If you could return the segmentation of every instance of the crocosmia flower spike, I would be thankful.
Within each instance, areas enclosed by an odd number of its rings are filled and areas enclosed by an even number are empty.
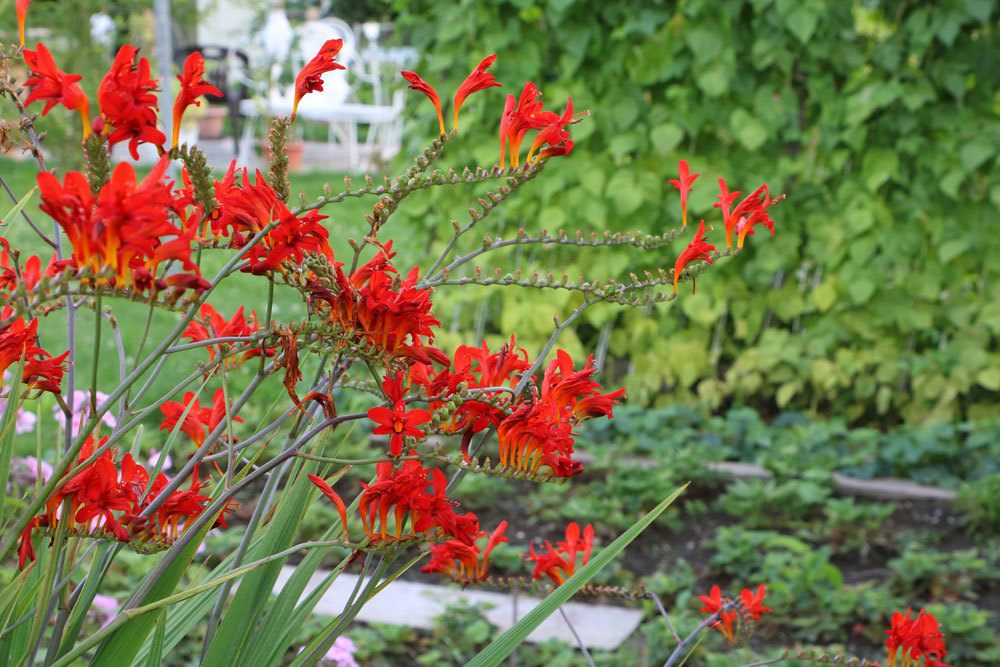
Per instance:
[[[702,258],[709,263],[714,263],[712,258],[709,253],[715,250],[715,246],[704,240],[704,220],[702,220],[694,237],[687,247],[682,251],[675,262],[673,283],[675,297],[677,293],[679,278],[684,268],[691,262],[699,258]],[[695,280],[692,276],[692,284]]]
[[[201,52],[192,52],[185,61],[182,74],[177,76],[181,86],[180,92],[174,101],[173,118],[172,147],[177,147],[178,143],[181,120],[188,106],[193,105],[200,106],[199,98],[204,95],[222,96],[222,92],[212,84],[204,81],[205,67],[205,62]]]
[[[679,179],[672,179],[668,182],[679,190],[681,199],[682,217],[682,226],[686,228],[687,222],[687,198],[690,191],[695,180],[699,177],[698,173],[691,174],[689,170],[689,166],[686,160],[679,160],[678,173]]]
[[[322,75],[328,72],[346,68],[334,60],[339,53],[343,45],[343,40],[337,39],[332,39],[326,41],[315,56],[305,65],[296,78],[295,85],[295,93],[292,112],[290,120],[294,121],[299,103],[304,96],[309,93],[323,90],[323,84]]]

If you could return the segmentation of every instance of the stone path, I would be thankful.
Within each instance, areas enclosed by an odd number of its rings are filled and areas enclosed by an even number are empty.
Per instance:
[[[487,618],[502,632],[511,626],[514,619],[513,596],[508,594],[396,580],[363,607],[357,619],[363,622],[402,625],[422,629],[431,629],[434,618],[444,612],[446,605],[464,600],[482,607]],[[642,610],[598,604],[570,603],[562,605],[573,626],[589,647],[608,650],[614,649],[636,629],[642,617]],[[357,581],[356,575],[341,574],[317,604],[314,614],[334,617],[343,609]],[[558,638],[575,645],[575,640],[562,616],[557,613],[550,616],[527,638],[535,643]],[[522,617],[541,602],[538,598],[528,597],[522,594],[517,599],[518,618]],[[287,566],[282,568],[274,590],[279,591],[293,574],[294,568]],[[327,573],[319,570],[310,580],[306,594],[320,583]]]

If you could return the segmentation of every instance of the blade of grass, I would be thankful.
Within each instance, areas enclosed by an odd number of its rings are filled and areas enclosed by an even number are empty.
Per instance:
[[[492,667],[498,665],[523,643],[530,633],[623,551],[626,547],[679,497],[687,487],[686,483],[669,496],[650,512],[641,518],[606,548],[602,550],[585,566],[552,592],[538,605],[488,646],[467,664],[466,667]]]
[[[13,374],[11,378],[9,395],[0,420],[0,488],[6,491],[0,495],[0,526],[4,526],[4,509],[7,496],[6,492],[13,452],[16,418],[20,403],[17,397],[20,386],[23,367],[23,359],[13,370]]]

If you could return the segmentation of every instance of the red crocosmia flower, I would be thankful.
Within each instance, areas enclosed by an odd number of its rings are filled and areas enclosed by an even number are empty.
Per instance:
[[[507,95],[499,126],[499,142],[500,152],[499,165],[501,169],[505,168],[506,148],[509,143],[511,129],[514,119],[514,114],[517,103],[517,98],[513,95]]]
[[[25,47],[25,26],[27,10],[32,0],[16,0],[15,5],[16,18],[18,23],[19,43],[21,47]]]
[[[162,149],[167,137],[157,128],[157,99],[155,93],[158,89],[156,80],[150,78],[150,64],[144,56],[136,61],[139,49],[127,43],[119,50],[111,67],[100,83],[98,97],[101,113],[106,124],[105,131],[112,128],[108,138],[109,146],[128,139],[130,152],[133,159],[138,159],[137,146],[141,143],[151,143]]]
[[[316,210],[312,210],[302,217],[297,217],[291,213],[281,218],[279,223],[262,241],[251,248],[244,257],[250,261],[244,271],[258,275],[264,275],[276,270],[284,272],[283,264],[291,262],[295,265],[301,264],[307,253],[323,255],[333,265],[334,255],[328,241],[329,231],[319,222],[327,218]]]
[[[459,110],[468,96],[476,92],[491,87],[499,87],[503,85],[496,80],[494,75],[485,71],[492,66],[496,59],[496,55],[492,54],[484,58],[472,71],[459,87],[455,94],[453,106],[453,130],[457,130]]]
[[[225,395],[222,388],[218,388],[213,395],[213,402],[211,407],[202,407],[198,398],[193,392],[186,392],[181,402],[173,401],[166,402],[160,407],[164,417],[159,430],[173,430],[187,409],[187,414],[181,423],[180,430],[192,438],[196,446],[200,447],[204,442],[208,434],[215,430],[225,419],[226,412]],[[242,417],[234,416],[230,418],[234,422],[243,422]]]
[[[770,198],[769,190],[766,183],[737,205],[731,215],[734,227],[738,235],[737,248],[742,249],[746,235],[753,235],[753,227],[762,223],[774,236],[774,222],[770,217],[767,209],[783,200],[786,195],[781,195],[774,199]]]
[[[513,406],[511,414],[503,419],[497,427],[500,465],[522,472],[538,474],[543,466],[548,467],[553,475],[563,477],[572,476],[582,471],[582,465],[572,460],[576,426],[583,421],[602,415],[610,418],[613,404],[625,394],[623,390],[602,394],[600,385],[591,379],[596,370],[590,356],[580,371],[575,371],[573,361],[565,351],[559,350],[556,359],[549,364],[544,374],[540,393],[528,400]]]
[[[535,563],[533,578],[538,579],[543,575],[548,576],[555,585],[560,585],[568,578],[573,575],[577,568],[587,564],[593,546],[594,534],[593,526],[589,524],[583,529],[582,534],[579,525],[575,522],[571,522],[567,527],[565,533],[565,541],[558,542],[555,548],[547,539],[544,543],[546,551],[542,553],[537,553],[534,548],[534,544],[529,545],[529,553],[525,559]],[[577,565],[577,554],[582,556],[581,562]]]
[[[711,615],[719,613],[719,619],[712,624],[712,627],[720,631],[731,644],[735,640],[734,624],[739,612],[735,610],[727,611],[724,610],[725,605],[730,602],[727,598],[723,598],[721,594],[721,589],[717,584],[711,588],[709,596],[700,595],[699,597],[703,604],[699,611]]]
[[[701,220],[698,230],[690,243],[680,254],[675,262],[674,271],[674,294],[677,295],[678,289],[678,284],[681,274],[686,266],[691,262],[700,258],[711,264],[715,263],[709,253],[715,250],[715,246],[704,240],[704,235],[705,231],[704,220]],[[694,278],[692,275],[693,293],[694,291]]]
[[[186,490],[174,491],[160,507],[156,510],[154,522],[149,529],[153,537],[162,539],[169,543],[180,537],[194,519],[198,517],[212,499],[199,492],[203,486],[193,475],[190,487]],[[160,490],[169,482],[164,478],[163,483],[158,486]],[[149,495],[155,498],[156,484]],[[225,514],[225,510],[220,514],[220,518]]]
[[[41,259],[36,255],[31,256],[23,263],[18,272],[14,267],[7,238],[0,237],[0,290],[7,290],[14,291],[20,283],[26,290],[32,290],[38,285],[43,276],[52,277],[58,274],[71,261],[67,260],[57,260],[55,254],[53,254],[48,265],[43,271],[41,267]]]
[[[56,394],[61,393],[61,382],[68,355],[68,351],[57,357],[53,357],[44,349],[36,345],[37,337],[38,320],[34,319],[26,323],[22,317],[16,317],[7,326],[0,326],[0,377],[10,366],[16,366],[24,360],[21,377],[21,382],[29,388]],[[0,309],[0,320],[10,319],[14,314],[13,308],[5,306]]]
[[[32,531],[43,528],[55,529],[62,521],[70,534],[106,539],[113,538],[121,542],[144,541],[163,547],[178,537],[192,520],[202,512],[212,498],[199,494],[201,485],[194,475],[189,489],[172,493],[148,522],[138,517],[170,482],[162,473],[150,484],[149,473],[126,453],[116,465],[117,450],[109,449],[71,478],[46,502],[45,513],[30,520],[21,535],[19,550],[19,567],[23,569],[26,563],[36,558],[31,542]],[[82,463],[93,455],[96,448],[93,437],[88,437],[81,449],[77,463]],[[227,503],[215,524],[225,528],[225,514],[232,511],[233,504]],[[59,513],[64,501],[69,501],[69,512]],[[105,437],[96,445],[101,448],[108,441]]]
[[[562,116],[554,120],[540,130],[530,148],[525,162],[530,164],[533,154],[543,146],[547,146],[538,156],[539,161],[548,157],[569,155],[575,143],[570,138],[570,134],[566,127],[573,122],[573,106],[572,99],[568,98],[566,108]]]
[[[282,202],[258,170],[252,183],[247,170],[243,169],[237,181],[234,162],[223,180],[216,184],[216,193],[219,204],[217,215],[213,215],[212,229],[215,234],[221,236],[232,236],[231,246],[235,248],[242,247],[251,237],[259,232],[274,220],[279,220],[291,214],[286,205]]]
[[[332,39],[326,41],[315,56],[306,64],[296,77],[293,107],[290,120],[294,121],[299,103],[304,95],[314,91],[323,91],[323,84],[322,75],[327,72],[346,68],[334,60],[343,46],[343,39]]]
[[[688,162],[683,159],[679,161],[678,170],[679,179],[672,179],[668,182],[679,190],[681,199],[682,217],[682,226],[686,228],[687,222],[687,198],[694,182],[701,174],[690,174]]]
[[[454,514],[454,503],[445,496],[446,479],[440,471],[424,469],[419,460],[407,459],[398,469],[388,462],[379,463],[376,467],[376,481],[371,484],[361,483],[363,490],[359,500],[359,510],[365,532],[371,541],[408,539],[420,535],[447,535],[466,544],[472,544],[475,536],[479,531],[477,518],[471,512],[461,516]],[[433,478],[433,492],[428,491],[428,474]],[[408,535],[403,533],[408,518],[411,531]]]
[[[83,78],[79,75],[63,73],[57,66],[51,54],[43,43],[38,43],[36,50],[24,49],[23,54],[25,63],[32,75],[24,82],[29,94],[25,101],[26,108],[36,101],[42,100],[46,102],[41,113],[44,117],[55,105],[60,104],[68,109],[77,111],[82,119],[84,140],[91,135],[91,125],[89,115],[89,100],[77,82]]]
[[[524,87],[516,105],[512,104],[510,95],[505,103],[504,111],[501,121],[500,139],[501,145],[500,164],[502,168],[505,163],[504,158],[505,148],[509,150],[510,165],[515,168],[519,166],[520,146],[527,132],[533,130],[540,130],[562,120],[559,115],[551,111],[544,110],[541,95],[534,83],[528,81]]]
[[[411,71],[404,70],[400,73],[408,83],[408,87],[413,90],[423,93],[432,103],[436,111],[439,122],[439,130],[441,135],[445,135],[446,133],[440,98],[435,89],[417,74]]]
[[[508,526],[508,521],[502,521],[488,537],[486,545],[481,549],[476,542],[488,536],[484,530],[475,535],[473,544],[467,544],[459,540],[450,540],[443,543],[430,545],[430,561],[420,569],[423,573],[439,573],[464,584],[483,581],[489,576],[490,564],[489,559],[492,551],[497,545],[508,541],[504,534]]]
[[[336,507],[341,519],[344,533],[346,534],[348,530],[347,517],[347,509],[345,504],[341,498],[324,479],[309,473],[308,478]]]
[[[177,148],[181,121],[186,108],[192,104],[200,106],[199,98],[205,95],[222,96],[222,92],[212,84],[204,81],[205,62],[201,52],[192,52],[185,61],[182,74],[177,76],[181,86],[180,91],[174,102],[173,119],[172,146]]]
[[[735,604],[727,597],[723,597],[720,588],[716,585],[711,588],[709,596],[699,595],[703,605],[700,611],[711,615],[719,612],[719,618],[711,626],[721,632],[731,644],[736,640],[734,625],[741,613],[756,621],[760,619],[763,614],[770,613],[771,609],[763,605],[763,600],[766,594],[766,585],[760,584],[755,592],[745,588],[741,591],[739,604]]]
[[[740,595],[740,599],[744,610],[751,615],[754,620],[759,620],[763,614],[771,612],[773,610],[763,605],[763,600],[766,594],[766,588],[765,584],[760,584],[755,592],[751,592],[749,589],[743,589]]]
[[[244,316],[244,308],[241,306],[228,321],[209,304],[205,302],[199,310],[201,320],[191,320],[181,337],[194,342],[199,342],[217,338],[248,337],[261,330],[256,313],[252,310],[249,318]],[[272,357],[275,353],[275,348],[263,348],[259,345],[255,345],[239,355],[228,357],[224,365],[228,368],[237,367],[249,359],[261,356]],[[210,361],[214,360],[217,355],[226,355],[235,346],[240,345],[240,342],[221,342],[214,345],[206,346]]]
[[[43,172],[37,176],[42,202],[40,208],[54,219],[66,233],[74,250],[72,262],[78,269],[86,268],[98,275],[97,282],[101,284],[108,281],[107,274],[111,274],[110,283],[117,288],[158,289],[172,284],[190,285],[201,290],[207,287],[191,257],[191,232],[175,227],[169,216],[172,195],[169,185],[162,180],[170,161],[164,156],[141,183],[137,183],[135,171],[128,163],[119,164],[97,197],[92,196],[85,176],[78,172],[69,172],[61,185],[52,173]],[[175,274],[162,281],[154,279],[158,266],[169,261],[177,261],[189,274]]]
[[[526,349],[517,346],[513,335],[510,341],[492,353],[484,339],[481,347],[459,346],[454,353],[453,371],[446,368],[432,378],[428,375],[425,386],[429,395],[450,395],[456,393],[460,384],[464,383],[471,389],[495,387],[513,387],[519,378],[518,374],[527,370],[531,366]],[[472,436],[491,426],[497,426],[507,414],[506,406],[511,396],[505,392],[489,395],[490,401],[480,401],[469,398],[463,401],[450,420],[439,427],[444,433],[464,433],[462,448],[463,455],[468,462],[468,448]],[[430,408],[436,410],[444,405],[443,400],[430,403]],[[411,376],[416,368],[430,368],[416,365],[411,368]]]
[[[720,193],[717,197],[717,202],[712,206],[720,209],[722,213],[726,237],[727,248],[731,248],[732,244],[732,233],[736,226],[737,220],[730,209],[731,206],[741,193],[740,191],[729,192],[726,181],[722,178],[719,178]]]
[[[311,295],[310,303],[314,309],[325,311],[330,322],[339,326],[346,336],[343,344],[357,344],[423,363],[438,362],[447,365],[448,357],[432,346],[434,329],[441,324],[431,313],[431,290],[416,287],[419,277],[416,266],[401,280],[390,262],[394,254],[391,241],[384,245],[371,260],[348,276],[343,272],[341,264],[335,263],[335,285],[323,285],[313,280],[306,281]]]
[[[374,429],[373,433],[379,435],[390,434],[389,450],[392,457],[401,455],[405,436],[420,438],[425,437],[425,432],[416,427],[431,420],[431,413],[423,409],[417,409],[407,410],[405,401],[403,399],[402,372],[391,378],[386,378],[382,384],[383,390],[392,405],[392,409],[382,406],[372,407],[368,412],[368,418],[380,425]]]
[[[888,650],[888,667],[895,667],[898,657],[902,658],[901,665],[908,667],[950,667],[939,661],[947,656],[947,648],[936,618],[922,609],[915,618],[911,618],[912,611],[908,609],[905,615],[895,611],[887,635],[886,646]]]

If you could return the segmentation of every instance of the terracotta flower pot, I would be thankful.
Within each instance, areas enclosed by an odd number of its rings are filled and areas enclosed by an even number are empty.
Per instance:
[[[207,139],[217,139],[223,137],[224,133],[224,122],[229,112],[228,107],[218,106],[208,106],[198,120],[199,132],[200,138]]]

